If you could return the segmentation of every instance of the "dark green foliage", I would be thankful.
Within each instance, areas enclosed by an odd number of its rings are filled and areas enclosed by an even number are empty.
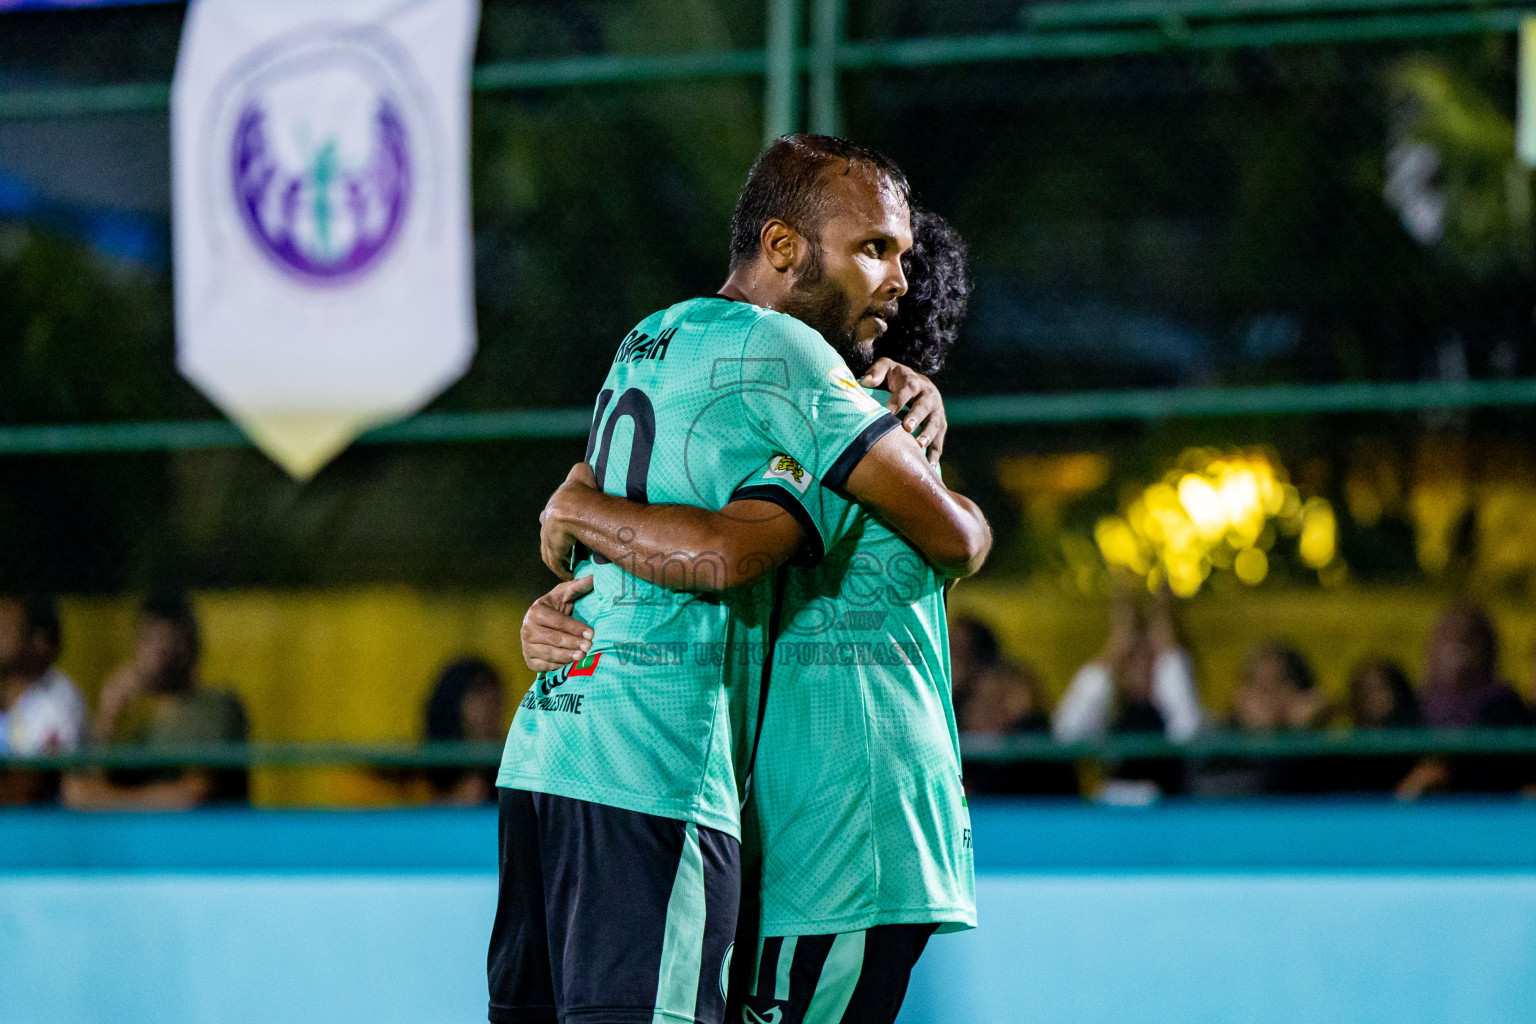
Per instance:
[[[1469,122],[1484,143],[1513,118],[1513,41],[1499,37],[1340,47],[1302,47],[844,74],[848,134],[897,158],[925,203],[951,219],[970,244],[976,285],[971,320],[940,383],[952,394],[1108,387],[1435,377],[1448,349],[1475,375],[1532,374],[1530,215],[1501,204],[1530,185],[1485,145],[1457,148]],[[720,285],[734,195],[761,141],[761,80],[739,79],[475,95],[472,135],[479,355],[468,376],[435,404],[441,409],[587,406],[621,336],[646,313]],[[213,586],[403,580],[434,585],[514,583],[532,589],[550,580],[532,556],[536,512],[582,445],[535,442],[358,448],[300,487],[252,451],[0,460],[0,579],[85,590],[167,583]],[[0,222],[0,423],[204,418],[215,414],[174,372],[169,266],[113,263],[70,232],[68,224]],[[1272,444],[1289,466],[1321,464],[1320,488],[1336,488],[1347,436],[1409,437],[1418,420],[1315,418],[955,432],[945,457],[999,525],[998,567],[1049,568],[1054,542],[1023,536],[992,465],[999,454],[1105,450],[1121,479],[1152,480],[1184,446]],[[763,8],[711,0],[608,0],[571,4],[487,1],[477,61],[762,47]],[[0,79],[6,86],[169,79],[181,11],[159,8],[7,16],[0,37]],[[1441,147],[1454,218],[1443,242],[1419,244],[1385,198],[1387,148],[1406,131]],[[851,6],[849,32],[858,38],[1015,29],[1018,5],[873,0]],[[1346,552],[1358,574],[1403,572],[1390,522],[1375,534],[1345,525]],[[1066,512],[1063,528],[1082,531],[1115,505],[1114,482]],[[1471,431],[1519,435],[1525,421],[1492,412],[1464,422]]]

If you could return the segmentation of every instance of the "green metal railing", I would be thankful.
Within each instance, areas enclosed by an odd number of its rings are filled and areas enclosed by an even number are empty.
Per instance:
[[[1395,730],[1252,735],[1213,732],[1184,743],[1172,743],[1159,736],[1120,736],[1092,742],[1057,744],[1044,734],[996,737],[962,736],[962,753],[967,761],[985,763],[1172,758],[1287,758],[1426,755],[1536,754],[1536,729],[1469,729],[1465,730]],[[502,748],[500,743],[229,743],[163,747],[116,746],[35,758],[0,757],[0,767],[36,770],[117,769],[158,769],[179,767],[284,769],[330,767],[424,768],[429,767],[487,767],[499,764]]]
[[[1377,383],[1085,392],[1054,395],[1021,394],[952,399],[946,404],[951,425],[962,428],[990,426],[1237,416],[1370,413],[1402,414],[1435,410],[1536,406],[1536,378],[1498,381]],[[250,441],[231,421],[210,421],[0,426],[0,456],[190,451],[249,447]],[[591,413],[587,408],[556,408],[544,410],[425,414],[363,434],[358,444],[487,441],[586,437]]]
[[[1356,382],[1339,384],[1130,390],[1043,395],[1003,395],[953,399],[946,404],[950,422],[958,426],[1061,423],[1112,420],[1152,420],[1232,416],[1370,413],[1407,413],[1434,410],[1462,410],[1483,407],[1519,407],[1536,405],[1536,378],[1501,381],[1423,382]]]
[[[836,132],[840,123],[839,78],[846,71],[1223,48],[1379,40],[1515,31],[1524,17],[1536,15],[1536,0],[1081,0],[1038,4],[1023,10],[1024,31],[986,35],[851,41],[843,39],[847,0],[811,0],[810,19],[802,17],[805,0],[768,0],[764,50],[691,52],[655,55],[604,54],[485,64],[474,69],[473,89],[484,92],[766,75],[764,123],[770,138],[799,127],[802,73],[809,72],[809,123],[812,130]],[[955,399],[949,405],[951,423],[962,426],[1310,413],[1386,412],[1536,405],[1536,379],[1492,382],[1375,384],[1097,392],[1057,395],[1008,395]],[[234,425],[219,421],[0,427],[0,455],[196,450],[242,447],[249,443]],[[367,433],[360,443],[493,440],[584,436],[590,416],[586,408],[426,414]],[[149,83],[0,92],[0,119],[164,111],[169,101],[169,85]],[[808,46],[801,45],[803,22],[809,20]]]
[[[814,131],[836,131],[839,120],[839,72],[988,62],[1112,56],[1165,51],[1355,42],[1514,31],[1522,18],[1536,12],[1536,3],[1505,0],[1103,0],[1041,4],[1026,10],[1024,31],[983,35],[851,41],[842,38],[847,0],[812,0],[808,46],[801,46],[802,0],[769,0],[764,50],[686,52],[654,55],[606,54],[484,64],[474,70],[473,89],[484,92],[766,75],[764,133],[770,138],[797,128],[801,73],[810,72],[809,123]],[[169,101],[168,84],[144,83],[0,92],[0,119],[165,111]]]
[[[226,743],[147,747],[127,745],[97,748],[74,753],[31,758],[0,757],[0,767],[53,771],[97,768],[120,769],[154,769],[192,767],[229,769],[252,768],[378,767],[383,768],[434,767],[482,767],[498,765],[502,750],[501,743]]]
[[[1536,754],[1536,729],[1487,729],[1435,730],[1415,729],[1342,732],[1319,732],[1263,734],[1209,733],[1183,743],[1173,743],[1157,735],[1117,736],[1094,742],[1058,744],[1045,735],[1023,735],[1000,737],[962,736],[962,753],[966,760],[988,764],[1027,761],[1115,760],[1159,758],[1197,759],[1218,758],[1296,758],[1373,756],[1499,754]]]

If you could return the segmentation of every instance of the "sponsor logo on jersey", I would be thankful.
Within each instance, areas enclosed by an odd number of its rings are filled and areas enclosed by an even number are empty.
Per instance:
[[[590,654],[578,662],[557,670],[542,674],[537,687],[546,695],[572,678],[594,677],[603,655],[599,652]]]
[[[828,375],[833,384],[844,393],[862,409],[868,412],[874,412],[882,408],[881,404],[867,394],[847,366],[841,365],[828,370]]]
[[[528,689],[521,703],[521,707],[528,710],[562,712],[578,715],[583,714],[582,704],[586,695],[579,693],[558,693],[541,695],[542,684]]]
[[[603,655],[599,652],[590,654],[575,665],[570,668],[567,674],[567,678],[584,677],[594,676]]]
[[[580,715],[585,694],[577,693],[567,693],[555,694],[554,690],[574,678],[589,678],[595,675],[602,657],[601,652],[590,654],[578,662],[555,671],[541,674],[527,692],[521,703],[522,707],[529,710],[554,711]]]
[[[770,460],[768,469],[762,479],[784,479],[799,492],[804,493],[810,485],[810,476],[799,463],[791,457],[786,455],[778,455]]]
[[[743,1007],[743,1021],[747,1024],[780,1024],[783,1013],[781,1007],[773,1007],[764,1015],[760,1015],[752,1009]]]

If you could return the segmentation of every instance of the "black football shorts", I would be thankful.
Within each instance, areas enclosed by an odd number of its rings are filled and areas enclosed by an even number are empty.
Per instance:
[[[488,953],[489,1020],[498,1024],[565,1024],[721,1024],[740,893],[740,847],[735,837],[692,823],[558,796],[506,788],[498,790],[500,805],[499,899]]]

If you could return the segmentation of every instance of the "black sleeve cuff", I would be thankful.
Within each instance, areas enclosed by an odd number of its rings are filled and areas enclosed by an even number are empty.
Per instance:
[[[740,499],[768,501],[777,505],[792,515],[801,526],[806,538],[804,546],[789,560],[789,564],[801,567],[816,566],[824,557],[824,542],[818,526],[802,504],[789,494],[784,488],[770,484],[750,484],[737,489],[731,496],[731,502]]]
[[[885,412],[865,428],[848,446],[830,467],[821,482],[843,494],[847,479],[858,464],[874,445],[890,431],[900,426],[900,421],[889,412]]]

